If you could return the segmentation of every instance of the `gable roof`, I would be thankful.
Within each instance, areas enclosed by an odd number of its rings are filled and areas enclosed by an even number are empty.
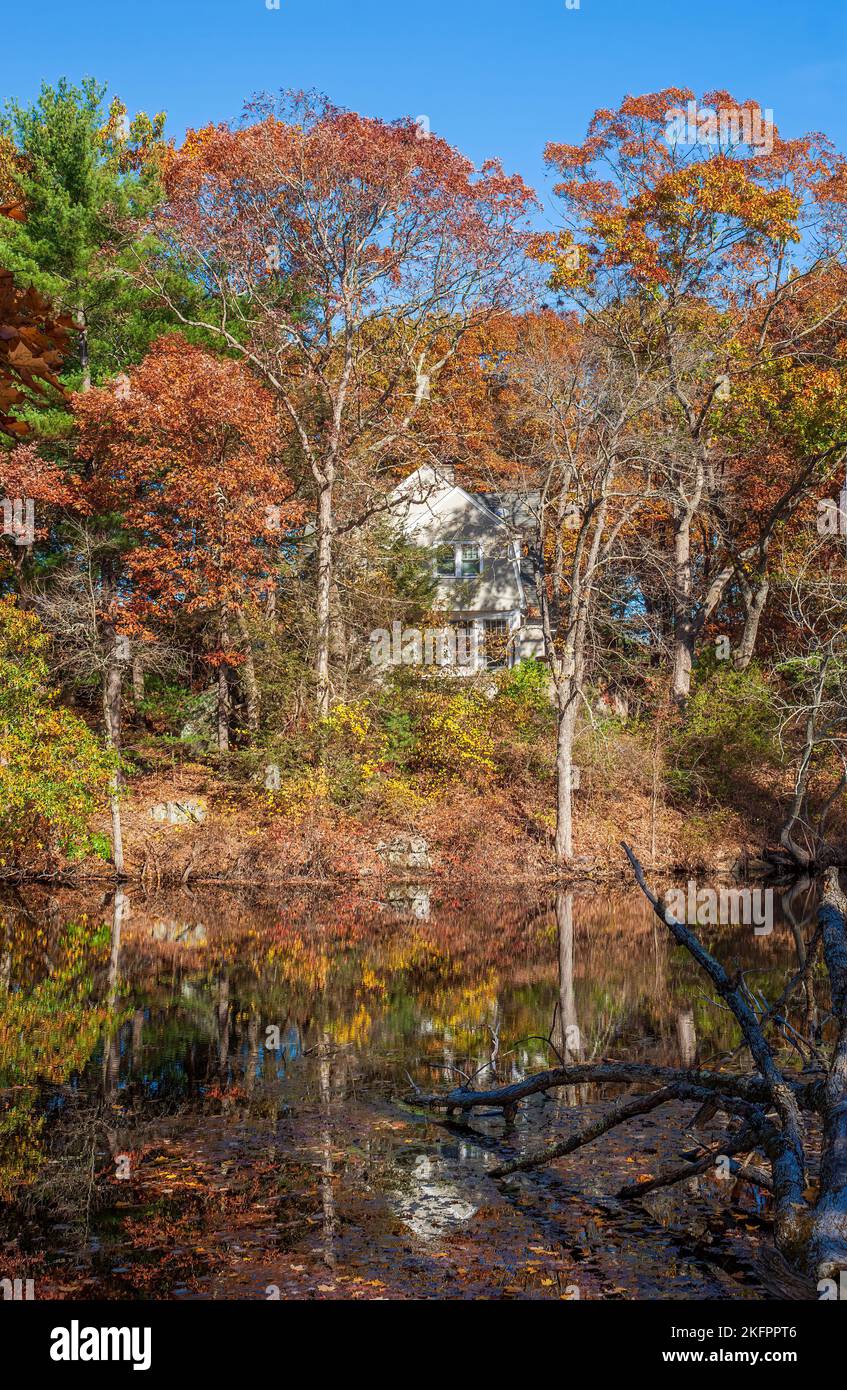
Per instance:
[[[469,492],[454,481],[447,471],[436,467],[423,466],[405,478],[392,493],[392,498],[398,502],[407,501],[410,506],[427,506],[434,516],[457,494],[472,504],[495,526],[511,533],[511,528],[506,520],[496,512],[483,495]],[[417,485],[422,492],[420,497],[409,496]],[[428,491],[426,479],[428,473],[431,479]]]

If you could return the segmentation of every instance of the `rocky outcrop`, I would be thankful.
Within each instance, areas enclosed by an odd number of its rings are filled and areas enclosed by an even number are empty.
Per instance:
[[[151,818],[156,822],[177,825],[199,824],[204,822],[206,818],[206,809],[203,803],[195,799],[187,799],[182,801],[174,801],[155,803],[150,810]]]
[[[393,868],[404,870],[430,870],[432,866],[428,841],[421,836],[413,834],[398,834],[388,841],[380,842],[377,846],[377,852],[385,864]]]

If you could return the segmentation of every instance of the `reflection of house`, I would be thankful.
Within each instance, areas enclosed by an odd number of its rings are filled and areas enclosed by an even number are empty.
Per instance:
[[[472,668],[458,666],[459,670],[490,668],[511,664],[529,656],[543,657],[543,637],[528,564],[522,552],[521,527],[505,517],[506,499],[471,493],[455,483],[452,469],[423,467],[404,480],[392,494],[392,513],[408,540],[430,552],[436,584],[436,606],[449,626],[470,633],[471,640],[466,647],[473,653]]]

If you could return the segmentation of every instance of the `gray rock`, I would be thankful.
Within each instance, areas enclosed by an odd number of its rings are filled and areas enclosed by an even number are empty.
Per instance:
[[[397,912],[410,915],[414,918],[421,921],[429,921],[431,917],[431,902],[429,890],[424,886],[416,884],[405,884],[390,887],[387,896],[388,905]]]
[[[377,845],[377,852],[388,866],[403,869],[431,869],[432,865],[428,843],[422,836],[407,834],[400,834],[387,841]]]
[[[151,809],[151,816],[154,821],[175,825],[201,823],[206,819],[206,810],[204,804],[194,798],[181,801],[165,802],[155,804]]]

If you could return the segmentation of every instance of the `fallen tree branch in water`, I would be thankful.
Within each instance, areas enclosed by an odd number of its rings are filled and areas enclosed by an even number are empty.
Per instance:
[[[623,1187],[617,1197],[631,1200],[705,1172],[726,1157],[731,1171],[773,1194],[775,1247],[791,1266],[817,1281],[836,1280],[847,1271],[847,904],[834,869],[827,874],[818,928],[801,968],[773,1005],[751,993],[742,974],[730,975],[689,926],[679,921],[647,884],[641,864],[627,844],[623,844],[639,887],[680,947],[686,950],[712,982],[718,1004],[734,1016],[757,1072],[752,1075],[608,1061],[562,1065],[505,1085],[476,1092],[469,1083],[447,1092],[426,1093],[416,1086],[405,1098],[410,1104],[465,1114],[480,1108],[500,1110],[509,1122],[522,1100],[569,1085],[623,1085],[645,1089],[617,1102],[565,1140],[491,1170],[493,1178],[537,1168],[582,1147],[627,1121],[673,1101],[697,1101],[699,1119],[721,1112],[741,1118],[741,1128],[710,1151],[667,1168],[648,1181]],[[809,975],[819,941],[822,945],[838,1033],[830,1060],[825,1046],[815,1044],[815,1071],[785,1072],[764,1030],[769,1022],[785,1023],[780,1012],[793,990]],[[821,1116],[823,1136],[817,1203],[807,1200],[806,1119],[810,1115]],[[735,1162],[733,1154],[763,1151],[771,1168],[770,1177],[759,1165]]]
[[[511,1161],[491,1170],[490,1177],[502,1177],[518,1171],[525,1171],[542,1166],[557,1158],[573,1152],[632,1118],[646,1114],[671,1101],[683,1099],[696,1099],[702,1101],[705,1093],[698,1088],[681,1085],[671,1085],[649,1093],[617,1102],[602,1115],[594,1118],[565,1140],[517,1160]]]
[[[777,1114],[779,1125],[771,1134],[768,1149],[773,1175],[777,1242],[784,1253],[792,1252],[795,1257],[808,1238],[809,1208],[804,1196],[806,1186],[805,1139],[803,1122],[795,1094],[776,1062],[773,1050],[745,993],[742,980],[732,980],[691,928],[677,920],[658,896],[646,884],[642,867],[631,848],[624,842],[623,847],[631,864],[636,881],[658,917],[710,978],[719,995],[735,1017],[754,1062],[767,1087],[770,1102]]]
[[[734,1136],[727,1136],[720,1145],[708,1151],[695,1160],[671,1166],[649,1180],[625,1185],[615,1194],[623,1201],[641,1197],[654,1190],[674,1185],[689,1178],[698,1176],[716,1165],[723,1158],[730,1160],[734,1154],[748,1151],[756,1145],[757,1136],[753,1128],[746,1128]],[[736,1163],[734,1167],[737,1175],[744,1176],[753,1171],[760,1175],[760,1170],[745,1170],[743,1166]],[[761,1175],[765,1182],[760,1182],[760,1177],[752,1178],[772,1192],[772,1185],[766,1175]],[[733,1165],[729,1163],[729,1170],[733,1171]]]
[[[432,1109],[442,1109],[450,1113],[485,1107],[507,1110],[530,1096],[565,1086],[591,1084],[687,1084],[716,1095],[736,1098],[756,1103],[765,1103],[769,1098],[768,1086],[759,1078],[727,1072],[694,1071],[649,1064],[604,1061],[595,1063],[575,1063],[539,1072],[510,1084],[483,1090],[462,1086],[447,1092],[425,1092],[415,1087],[403,1097],[405,1103]],[[810,1079],[806,1081],[793,1080],[788,1083],[802,1109],[817,1110],[820,1102],[819,1093],[820,1082]]]
[[[773,1192],[773,1185],[769,1174],[761,1167],[746,1160],[739,1162],[735,1157],[728,1157],[728,1164],[730,1172],[737,1178],[742,1179],[758,1186],[769,1193]],[[680,1157],[691,1163],[699,1162],[705,1155],[704,1150],[712,1153],[718,1152],[714,1148],[707,1150],[705,1145],[700,1145],[700,1151],[682,1151]],[[725,1151],[721,1150],[720,1156],[727,1156]],[[752,1147],[762,1147],[755,1143]]]

